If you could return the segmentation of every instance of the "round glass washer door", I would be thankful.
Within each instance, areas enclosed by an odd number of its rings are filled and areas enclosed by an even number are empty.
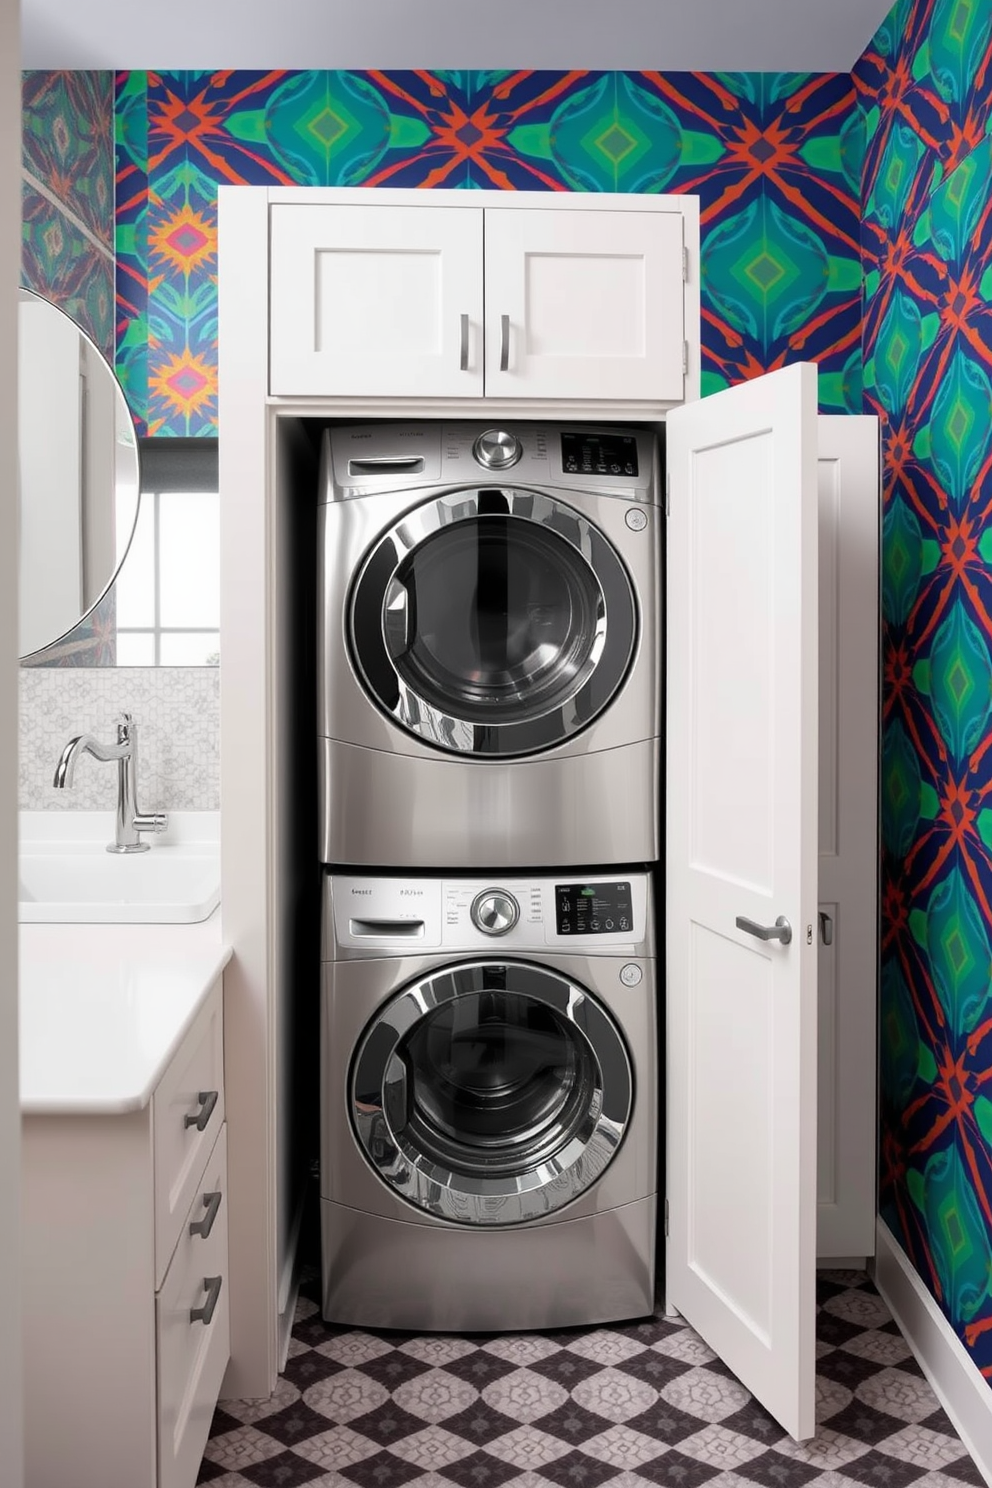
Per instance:
[[[632,587],[622,561],[600,531],[572,508],[540,493],[521,489],[482,487],[447,493],[409,512],[378,540],[359,571],[350,603],[350,646],[360,676],[374,701],[404,728],[441,749],[489,757],[525,754],[554,747],[586,726],[614,697],[628,670],[636,639],[636,610]]]
[[[415,1207],[450,1221],[490,1227],[525,1222],[558,1210],[589,1188],[602,1174],[622,1143],[634,1103],[631,1065],[622,1035],[608,1012],[587,990],[562,975],[523,961],[484,961],[449,966],[415,982],[389,1000],[366,1030],[353,1062],[350,1083],[351,1120],[362,1151],[384,1182]]]

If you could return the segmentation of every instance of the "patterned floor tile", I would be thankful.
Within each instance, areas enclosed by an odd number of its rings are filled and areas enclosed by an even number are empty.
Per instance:
[[[324,1472],[333,1471],[340,1473],[346,1468],[363,1461],[375,1453],[375,1446],[364,1436],[346,1426],[338,1425],[326,1430],[297,1444],[294,1450],[296,1455],[319,1466]]]
[[[387,1403],[390,1397],[389,1390],[382,1384],[355,1370],[345,1369],[307,1388],[303,1393],[303,1398],[310,1407],[323,1415],[330,1421],[340,1424],[345,1424]]]
[[[395,1401],[423,1422],[436,1423],[467,1409],[479,1398],[479,1390],[445,1370],[432,1369],[400,1385],[394,1392]]]
[[[597,1416],[615,1424],[627,1421],[649,1409],[659,1399],[659,1391],[653,1386],[619,1369],[606,1368],[579,1383],[572,1389],[572,1399]],[[669,1382],[668,1389],[676,1382]]]
[[[542,1476],[551,1482],[561,1485],[561,1488],[596,1488],[613,1476],[613,1468],[608,1464],[577,1451],[572,1451],[542,1468]],[[682,1487],[689,1488],[689,1484]]]
[[[500,1337],[380,1333],[325,1324],[320,1313],[320,1277],[315,1269],[304,1280],[286,1366],[274,1395],[267,1401],[225,1401],[215,1415],[198,1482],[217,1488],[290,1488],[310,1482],[323,1488],[579,1488],[808,1488],[983,1488],[982,1480],[865,1274],[837,1270],[818,1277],[817,1434],[810,1442],[795,1443],[683,1321],[659,1316],[622,1325]]]
[[[566,1403],[570,1394],[563,1386],[526,1368],[520,1368],[486,1386],[482,1392],[482,1398],[491,1406],[523,1424],[535,1421]]]
[[[510,1479],[517,1475],[517,1467],[501,1461],[487,1452],[479,1450],[450,1465],[445,1472],[445,1476],[463,1488],[499,1488]]]
[[[361,1488],[399,1488],[421,1474],[422,1469],[383,1449],[378,1453],[341,1469],[342,1475]]]
[[[607,1463],[617,1469],[635,1472],[645,1463],[658,1460],[660,1441],[632,1429],[629,1424],[611,1427],[607,1430],[589,1438],[582,1443],[582,1453]]]
[[[488,1384],[512,1372],[517,1366],[509,1360],[504,1359],[483,1349],[474,1347],[470,1352],[445,1362],[442,1367],[451,1374],[480,1390]],[[530,1368],[538,1367],[544,1361],[536,1361]],[[557,1354],[552,1356],[552,1360],[562,1357]]]
[[[859,1483],[870,1485],[874,1488],[906,1488],[924,1475],[925,1470],[913,1463],[896,1459],[874,1448],[839,1470],[843,1475]]]
[[[664,1400],[698,1418],[713,1423],[721,1421],[743,1407],[751,1398],[748,1391],[737,1381],[723,1378],[717,1373],[705,1367],[692,1369],[664,1386],[660,1393]]]
[[[393,1454],[426,1471],[444,1471],[452,1464],[472,1454],[476,1449],[473,1443],[435,1424],[416,1431],[401,1440],[395,1441],[390,1448]]]
[[[492,1455],[522,1471],[542,1472],[545,1467],[574,1450],[572,1441],[550,1433],[533,1424],[508,1433],[488,1444],[487,1451]]]
[[[480,1398],[472,1403],[468,1408],[445,1419],[445,1429],[476,1446],[482,1446],[512,1431],[518,1423],[504,1413],[494,1409]]]
[[[608,1422],[602,1414],[587,1408],[574,1396],[554,1411],[534,1422],[534,1428],[576,1446],[602,1433]]]
[[[920,1422],[932,1412],[934,1395],[927,1381],[918,1370],[910,1372],[897,1366],[883,1369],[860,1383],[855,1392],[858,1400],[903,1422]]]
[[[679,1443],[678,1452],[724,1471],[746,1471],[746,1465],[762,1456],[766,1450],[762,1443],[718,1424],[710,1424],[692,1436],[684,1439]]]

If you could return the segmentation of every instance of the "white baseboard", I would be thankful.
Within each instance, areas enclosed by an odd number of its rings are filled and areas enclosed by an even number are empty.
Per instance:
[[[887,1226],[878,1219],[874,1281],[951,1422],[985,1480],[992,1486],[992,1388],[972,1361],[965,1348]]]

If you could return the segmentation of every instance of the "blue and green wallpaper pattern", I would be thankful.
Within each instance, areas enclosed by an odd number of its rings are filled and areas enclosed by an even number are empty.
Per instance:
[[[865,404],[882,419],[884,461],[883,618],[881,1085],[881,1211],[983,1374],[992,1379],[992,680],[992,6],[985,0],[899,0],[860,61],[854,76],[866,123],[862,234],[865,269]]]
[[[118,203],[118,368],[135,412],[150,435],[212,434],[216,428],[216,192],[220,183],[432,187],[496,190],[697,193],[702,203],[703,386],[706,392],[801,358],[819,362],[824,410],[861,408],[861,275],[859,235],[862,122],[850,77],[833,75],[541,72],[188,72],[119,74],[117,89]]]

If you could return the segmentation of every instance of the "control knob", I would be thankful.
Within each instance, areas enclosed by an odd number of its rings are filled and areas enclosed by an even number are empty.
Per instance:
[[[510,931],[517,922],[519,915],[519,904],[512,894],[502,889],[487,889],[477,895],[471,906],[471,920],[482,933],[492,936],[501,936]]]
[[[522,448],[520,440],[506,430],[491,429],[482,433],[475,442],[473,449],[474,457],[478,463],[491,470],[502,470],[513,466],[521,458]]]

